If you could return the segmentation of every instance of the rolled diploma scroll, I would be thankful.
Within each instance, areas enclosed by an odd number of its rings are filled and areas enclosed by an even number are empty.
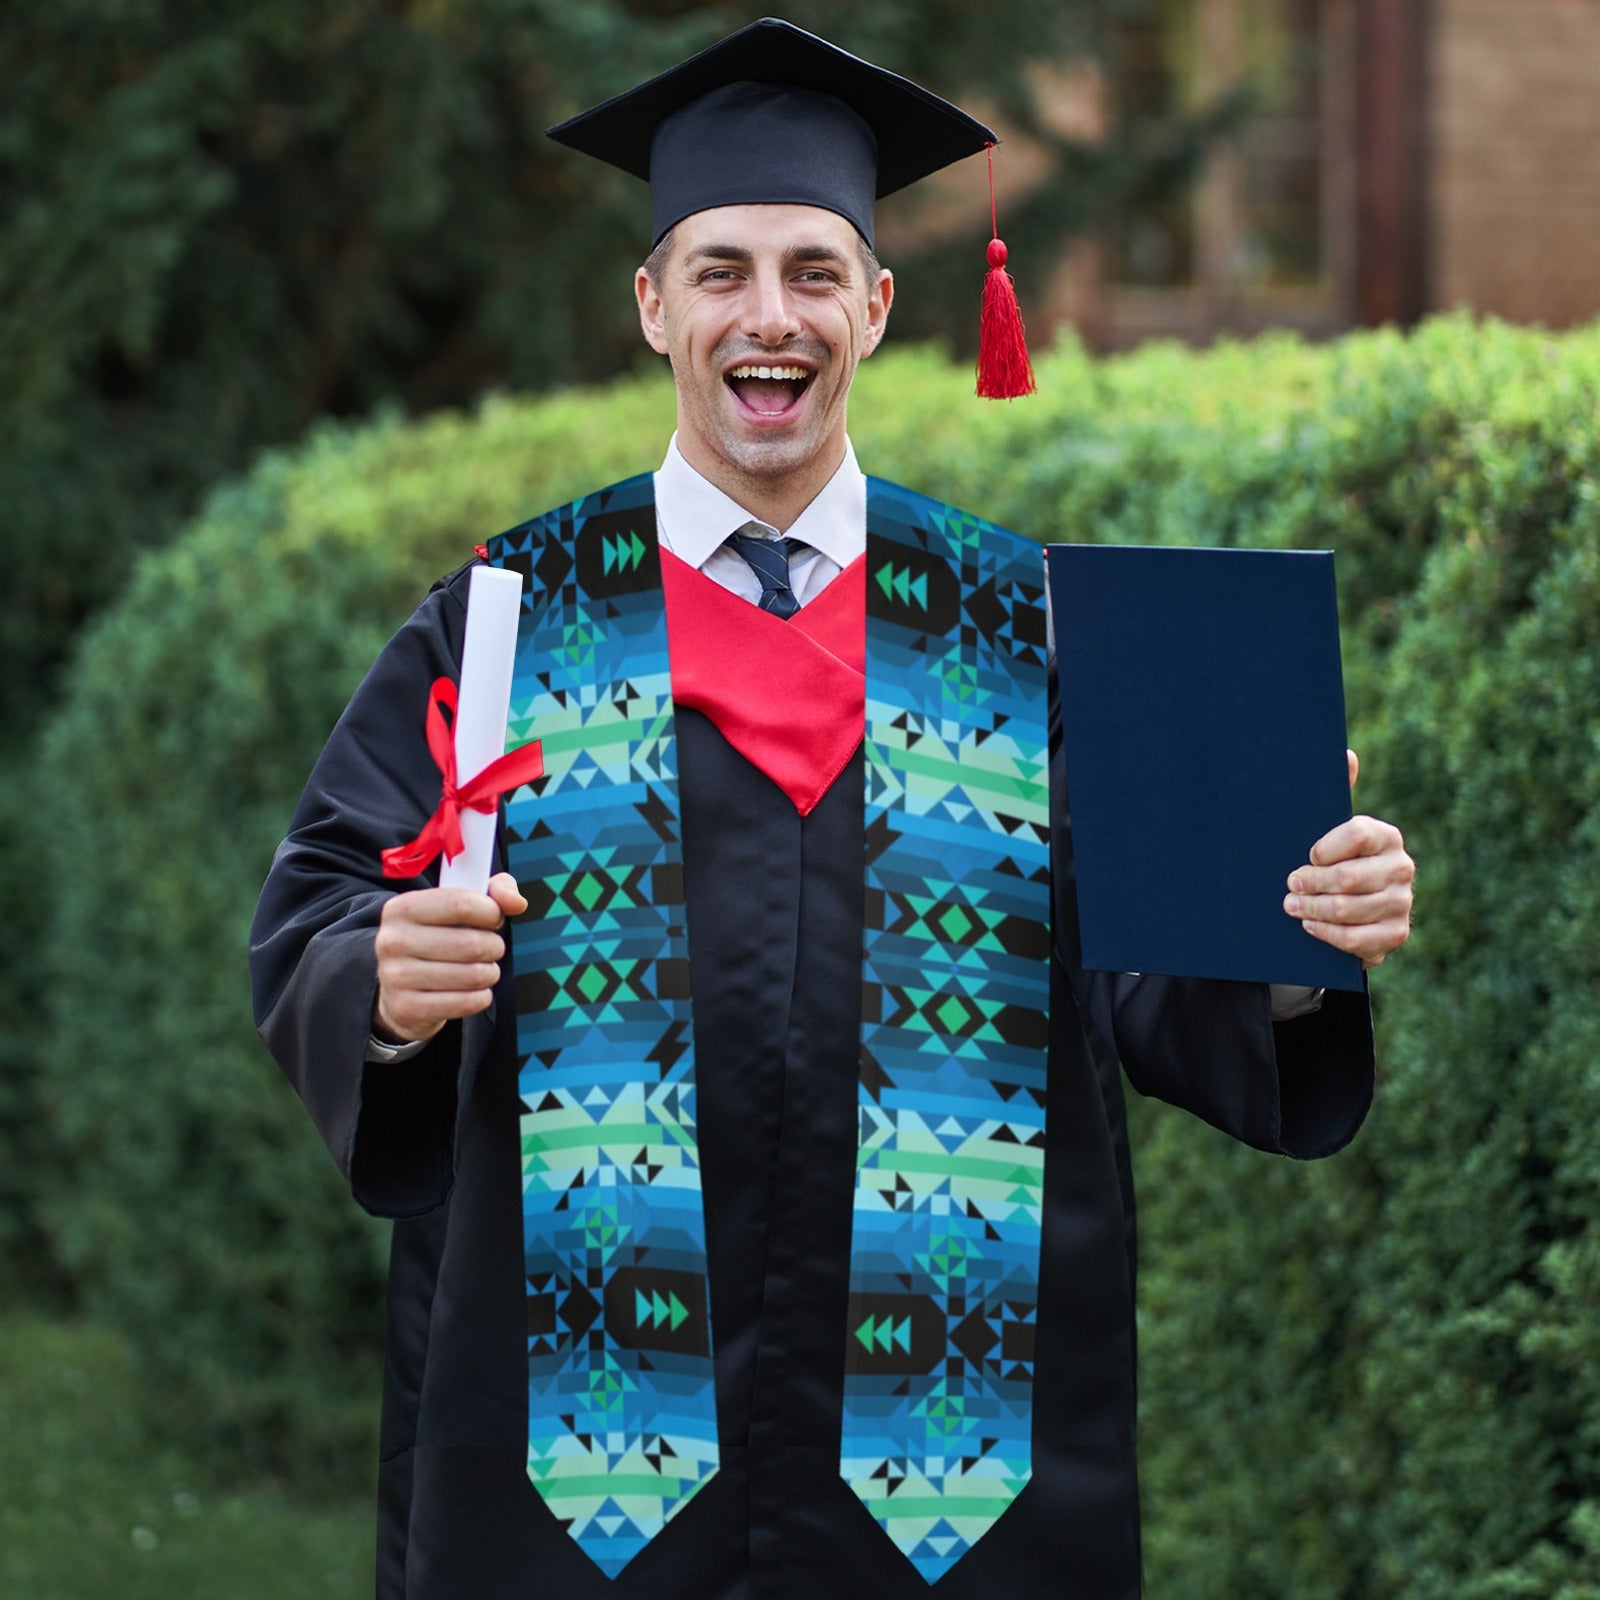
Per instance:
[[[454,737],[458,782],[463,785],[504,752],[523,579],[522,574],[480,564],[470,574],[466,627]],[[459,815],[465,848],[452,860],[440,859],[440,887],[462,887],[484,894],[490,877],[498,810],[487,814],[466,807]]]

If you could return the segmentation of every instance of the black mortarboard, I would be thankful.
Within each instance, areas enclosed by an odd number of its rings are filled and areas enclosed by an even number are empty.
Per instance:
[[[685,216],[718,206],[759,203],[806,204],[837,212],[873,243],[873,201],[996,142],[995,133],[944,99],[782,20],[768,18],[750,24],[662,74],[549,130],[550,138],[650,181],[654,243]]]

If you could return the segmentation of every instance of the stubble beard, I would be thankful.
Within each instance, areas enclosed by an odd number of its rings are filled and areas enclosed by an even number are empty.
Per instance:
[[[725,341],[712,352],[712,370],[721,372],[742,364],[773,365],[795,360],[808,364],[813,373],[803,400],[805,411],[796,431],[787,430],[768,436],[740,434],[735,417],[716,409],[724,400],[715,394],[702,397],[709,414],[704,417],[703,438],[737,475],[765,485],[804,473],[828,443],[828,430],[816,410],[819,389],[830,383],[835,367],[835,356],[824,342],[806,339],[795,342],[775,351],[741,341]],[[738,404],[730,394],[727,404]]]

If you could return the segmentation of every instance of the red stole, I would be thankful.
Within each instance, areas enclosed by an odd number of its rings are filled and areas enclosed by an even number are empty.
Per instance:
[[[865,555],[859,557],[787,621],[765,612],[664,549],[660,553],[674,702],[704,712],[731,745],[785,790],[802,816],[810,813],[848,762],[863,739],[865,714]]]

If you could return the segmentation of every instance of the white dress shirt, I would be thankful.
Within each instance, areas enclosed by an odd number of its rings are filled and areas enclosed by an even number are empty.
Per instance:
[[[660,469],[654,476],[659,545],[729,590],[755,603],[761,598],[760,581],[748,563],[726,542],[730,534],[744,530],[771,538],[784,536],[800,540],[806,548],[795,552],[789,563],[791,589],[800,605],[816,595],[866,549],[866,481],[847,439],[843,460],[831,478],[783,535],[751,514],[691,467],[679,452],[675,433]]]

